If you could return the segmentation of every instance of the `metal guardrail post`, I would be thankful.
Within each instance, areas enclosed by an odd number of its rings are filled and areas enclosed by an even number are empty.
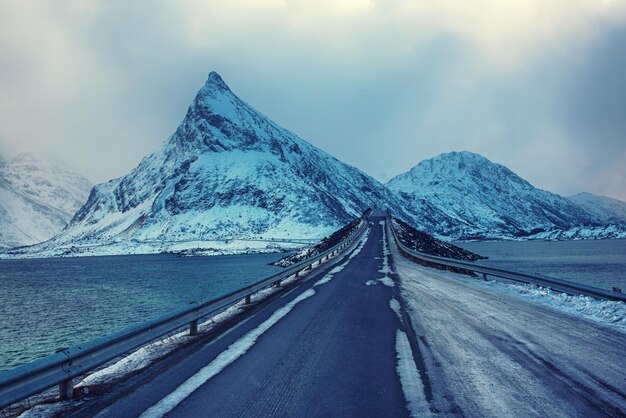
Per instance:
[[[70,378],[69,380],[59,383],[58,387],[59,389],[59,396],[60,400],[68,400],[73,398],[73,391],[74,387],[73,383],[73,379]]]
[[[189,323],[189,334],[190,336],[194,336],[197,335],[198,331],[198,320],[195,320]]]

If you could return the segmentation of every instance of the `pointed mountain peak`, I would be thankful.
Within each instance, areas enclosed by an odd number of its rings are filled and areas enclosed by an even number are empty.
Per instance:
[[[207,83],[206,81],[205,87],[212,87],[217,88],[221,90],[230,90],[228,86],[223,80],[221,76],[216,72],[215,71],[211,71],[208,76]]]

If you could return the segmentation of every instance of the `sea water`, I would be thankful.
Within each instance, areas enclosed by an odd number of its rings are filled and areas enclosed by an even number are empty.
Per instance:
[[[489,258],[478,262],[486,265],[517,270],[532,273],[538,273],[596,287],[611,290],[613,286],[620,288],[626,293],[626,239],[613,240],[548,241],[510,241],[488,242],[455,242],[455,244]]]
[[[267,264],[283,256],[280,254],[261,254],[205,257],[177,257],[173,255],[140,255],[16,260],[0,260],[0,372],[54,353],[56,349],[76,345],[187,306],[192,302],[201,302],[260,280],[281,270]]]

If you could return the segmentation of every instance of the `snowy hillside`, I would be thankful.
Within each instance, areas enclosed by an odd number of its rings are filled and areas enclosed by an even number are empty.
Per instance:
[[[406,173],[397,176],[388,182],[387,186],[402,197],[414,212],[424,219],[421,226],[428,232],[455,238],[505,238],[526,236],[548,230],[565,230],[575,227],[597,226],[601,223],[577,205],[558,195],[536,188],[504,166],[493,163],[480,155],[468,152],[451,152],[423,161]]]
[[[581,207],[597,219],[607,224],[626,224],[626,202],[611,198],[587,193],[580,193],[568,198],[573,203]]]
[[[8,162],[0,158],[0,247],[10,247],[34,244],[49,239],[64,228],[77,210],[84,204],[88,196],[92,185],[85,178],[68,170],[61,162],[24,152]]]
[[[626,224],[610,224],[608,225],[593,227],[574,227],[566,230],[554,229],[545,231],[526,237],[528,239],[551,240],[551,241],[560,240],[576,240],[599,239],[622,239],[626,238]]]
[[[368,207],[391,207],[402,216],[403,210],[394,203],[394,195],[380,183],[353,167],[341,162],[279,126],[238,98],[216,73],[212,72],[192,103],[184,119],[175,132],[160,149],[145,157],[138,166],[126,176],[95,186],[86,204],[78,211],[68,227],[50,243],[33,248],[29,252],[59,253],[69,250],[80,253],[82,248],[99,248],[91,253],[148,252],[168,250],[172,247],[197,246],[199,241],[209,242],[227,251],[230,247],[226,240],[248,241],[253,239],[292,240],[321,238],[347,223]],[[236,252],[245,250],[239,242]]]

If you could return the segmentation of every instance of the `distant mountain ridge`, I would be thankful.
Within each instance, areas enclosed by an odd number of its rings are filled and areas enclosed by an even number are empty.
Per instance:
[[[389,208],[396,217],[428,233],[452,239],[576,239],[626,237],[625,202],[584,193],[568,198],[536,188],[504,166],[471,152],[451,152],[420,162],[408,172],[394,177],[385,186],[359,170],[338,160],[276,124],[236,96],[217,73],[211,72],[175,132],[154,152],[148,155],[127,175],[94,186],[85,204],[78,209],[65,229],[48,242],[11,252],[15,255],[33,256],[123,254],[195,250],[209,254],[272,251],[288,248],[287,242],[320,239],[349,222],[367,208]],[[5,246],[31,244],[46,239],[63,228],[85,189],[80,179],[62,173],[60,177],[72,178],[63,191],[49,192],[45,182],[23,175],[8,181],[9,176],[0,177],[0,192],[15,199],[17,187],[30,188],[30,198],[38,203],[27,210],[13,208],[13,213],[23,212],[22,217],[4,218],[4,236],[19,236],[19,225],[41,218],[56,219],[43,235],[33,235],[27,240],[6,240]],[[53,206],[39,203],[54,196],[61,197]],[[25,156],[22,161],[25,168],[33,164]],[[2,160],[0,167],[12,165]],[[0,205],[0,214],[7,209]]]
[[[481,155],[465,151],[445,153],[421,162],[410,170],[391,179],[386,186],[402,198],[412,213],[419,214],[425,221],[418,225],[427,232],[460,239],[477,238],[515,238],[530,237],[548,231],[565,231],[576,227],[580,232],[571,236],[592,238],[595,231],[599,233],[608,218],[599,216],[577,202],[537,188],[504,166],[490,161]],[[567,238],[567,233],[558,235]],[[421,223],[418,217],[415,222]]]
[[[0,159],[0,247],[6,248],[34,244],[51,238],[64,228],[77,210],[86,202],[92,184],[80,175],[69,170],[62,162],[30,153],[21,153],[11,160]]]
[[[95,186],[86,203],[75,215],[66,229],[52,241],[31,251],[40,251],[99,246],[101,253],[146,251],[146,243],[160,243],[147,251],[163,251],[167,242],[189,242],[192,246],[204,241],[259,239],[321,238],[352,220],[368,207],[390,207],[406,219],[405,209],[395,203],[395,196],[381,184],[356,168],[343,163],[276,124],[237,97],[217,73],[212,72],[192,103],[184,119],[175,132],[158,150],[147,156],[128,175]]]
[[[596,195],[584,192],[568,197],[569,200],[589,213],[596,219],[601,222],[607,224],[626,224],[626,202],[603,196]]]

